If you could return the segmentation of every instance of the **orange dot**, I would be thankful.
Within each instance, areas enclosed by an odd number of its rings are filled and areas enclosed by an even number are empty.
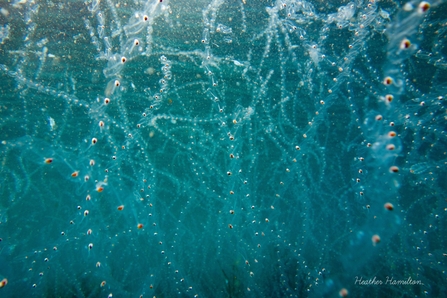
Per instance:
[[[410,40],[409,40],[405,38],[405,39],[402,40],[400,46],[401,49],[404,50],[402,49],[406,49],[410,48],[411,44]]]
[[[373,235],[372,238],[372,242],[374,246],[380,242],[381,240],[380,236],[376,234],[377,235]]]
[[[73,177],[77,177],[79,173],[79,171],[76,171],[72,173],[71,176]]]
[[[388,202],[384,204],[384,208],[390,211],[394,210],[394,208],[393,204],[392,204]]]
[[[47,164],[51,164],[53,162],[53,158],[46,158],[44,162]]]
[[[387,76],[384,80],[384,84],[387,85],[387,86],[392,84],[393,83],[393,79],[392,78],[388,76],[388,78]]]
[[[395,145],[394,144],[390,144],[386,146],[386,149],[391,151],[395,149]]]
[[[7,285],[8,281],[5,277],[4,279],[0,281],[0,288],[2,288]]]
[[[342,297],[347,297],[348,295],[348,290],[346,288],[342,288],[339,292],[339,296]]]
[[[98,186],[96,190],[98,191],[96,192],[101,192],[105,189],[101,186]]]
[[[106,285],[106,281],[102,281],[100,285],[102,287],[104,287]]]
[[[395,137],[397,135],[396,132],[392,131],[391,130],[388,134],[389,137]]]
[[[423,13],[429,10],[430,8],[430,4],[427,2],[426,1],[422,1],[419,5],[418,10],[419,13]]]
[[[398,173],[399,172],[399,168],[396,166],[391,166],[390,168],[390,172],[394,173]]]
[[[120,211],[122,211],[124,209],[124,205],[121,205],[116,208]]]
[[[137,226],[138,229],[142,229],[143,228],[143,224],[139,223]]]
[[[393,101],[394,97],[393,95],[388,94],[385,98],[387,103],[391,103]]]

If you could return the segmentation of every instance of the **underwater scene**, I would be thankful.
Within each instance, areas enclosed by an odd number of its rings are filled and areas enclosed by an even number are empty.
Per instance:
[[[0,10],[0,297],[447,297],[447,1],[337,0],[53,0],[2,0]]]

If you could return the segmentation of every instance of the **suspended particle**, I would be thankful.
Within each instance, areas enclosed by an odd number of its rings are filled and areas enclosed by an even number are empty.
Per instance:
[[[79,173],[79,171],[76,171],[72,173],[71,176],[71,177],[76,178],[74,177],[78,177]]]
[[[295,146],[296,151],[297,150],[300,150],[301,149],[300,146]]]
[[[97,143],[97,139],[96,138],[92,138],[92,142],[91,140],[92,145],[95,145]]]
[[[6,286],[8,282],[9,281],[5,278],[1,280],[0,283],[0,288],[2,288]]]
[[[117,207],[117,210],[122,211],[124,209],[124,205],[121,205]]]
[[[115,87],[119,87],[120,85],[120,81],[116,80],[115,81],[114,83]]]
[[[380,236],[376,234],[372,236],[372,240],[373,246],[377,246],[375,245],[378,244],[381,240]]]
[[[387,103],[391,103],[393,101],[394,97],[394,96],[389,94],[385,96],[385,98]]]
[[[421,103],[420,101],[420,106],[425,106],[425,102],[423,100]]]
[[[93,247],[93,243],[89,243],[88,248],[90,251]]]
[[[104,127],[104,125],[105,125],[103,121],[100,121],[99,124],[100,127]]]
[[[55,245],[53,248],[54,251],[57,251],[57,247]]]
[[[113,294],[111,292],[108,296],[108,298],[112,298],[113,296]]]
[[[234,136],[230,135],[229,138],[232,142],[234,140]]]
[[[384,204],[384,208],[387,210],[392,211],[394,210],[394,208],[393,204],[392,204],[388,202]]]
[[[47,164],[51,164],[53,162],[53,158],[45,158],[44,162]]]
[[[102,192],[104,189],[104,187],[100,186],[99,185],[96,189],[97,192]]]
[[[90,201],[91,200],[91,196],[89,195],[86,196],[86,201]]]
[[[230,154],[230,158],[233,159],[234,158],[234,154]]]
[[[396,137],[397,133],[393,131],[390,131],[388,134],[389,137],[391,138]]]
[[[91,235],[92,233],[92,229],[88,229],[87,231],[87,235]]]
[[[235,119],[231,122],[233,122],[233,124],[237,124],[237,120]]]
[[[109,98],[105,98],[104,100],[104,104],[107,105],[110,103],[110,99]]]
[[[393,83],[393,79],[391,77],[387,76],[384,80],[383,83],[388,86],[392,84]]]
[[[84,213],[85,218],[89,213],[89,210],[85,210]]]
[[[381,121],[383,118],[383,116],[381,115],[376,115],[375,120],[377,121]]]
[[[230,212],[229,210],[230,214],[234,214],[234,210],[230,210]]]
[[[360,173],[358,174],[360,174],[364,173],[363,172],[362,168],[361,170],[360,168],[358,172]]]
[[[420,13],[424,13],[427,12],[430,8],[430,4],[428,2],[424,1],[423,1],[419,4],[418,8],[418,12]]]
[[[399,172],[399,168],[396,166],[391,166],[389,170],[390,170],[391,173],[398,173]]]
[[[227,173],[228,176],[231,176],[232,174],[229,170]]]
[[[233,229],[233,225],[232,224],[228,224],[228,227],[231,229]]]
[[[106,285],[106,281],[102,281],[100,284],[100,287],[104,287]]]
[[[320,104],[323,105],[326,103],[322,100],[320,100]],[[330,93],[331,93],[331,92],[330,91]]]
[[[235,192],[231,190],[230,193],[230,195],[233,195],[234,193]]]
[[[411,44],[410,40],[409,40],[405,38],[405,39],[402,40],[400,44],[400,49],[404,50],[410,48]]]
[[[139,223],[137,226],[138,229],[142,229],[143,228],[143,224]]]
[[[77,209],[80,210],[83,208],[81,206],[77,206]]]
[[[101,263],[98,261],[96,264],[97,269],[98,268],[101,267]]]
[[[394,126],[396,124],[394,122],[390,122],[390,126]]]
[[[91,178],[87,175],[84,176],[84,181],[86,182]]]
[[[143,16],[143,21],[145,21],[145,22],[149,20],[149,17],[146,15]]]
[[[342,288],[339,292],[339,296],[342,297],[347,297],[348,295],[348,290],[346,288]]]
[[[123,56],[122,58],[121,56],[121,62],[124,64],[127,60],[127,58]]]
[[[268,224],[269,220],[268,218],[267,218],[265,218],[265,222],[267,222]]]
[[[95,165],[95,161],[93,160],[94,159],[90,160],[89,164],[91,165],[89,166],[94,166]]]
[[[138,46],[140,43],[138,39],[135,39],[134,42],[134,46]]]

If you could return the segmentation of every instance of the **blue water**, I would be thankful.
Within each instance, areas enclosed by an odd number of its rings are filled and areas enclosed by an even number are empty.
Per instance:
[[[33,1],[0,2],[0,297],[274,297],[363,297],[446,297],[447,159],[447,3],[443,1],[261,1],[245,0],[181,1],[169,0]]]

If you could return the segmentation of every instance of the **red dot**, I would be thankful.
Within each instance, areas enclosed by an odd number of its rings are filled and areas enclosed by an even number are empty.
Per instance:
[[[8,281],[5,277],[4,279],[0,281],[0,288],[2,288],[7,285]]]
[[[384,208],[390,211],[394,210],[394,208],[393,204],[392,204],[388,202],[384,204]]]
[[[347,297],[348,295],[348,290],[346,288],[342,288],[339,292],[339,296],[342,297]]]
[[[380,236],[376,234],[372,236],[372,242],[374,246],[380,242],[381,240]]]

